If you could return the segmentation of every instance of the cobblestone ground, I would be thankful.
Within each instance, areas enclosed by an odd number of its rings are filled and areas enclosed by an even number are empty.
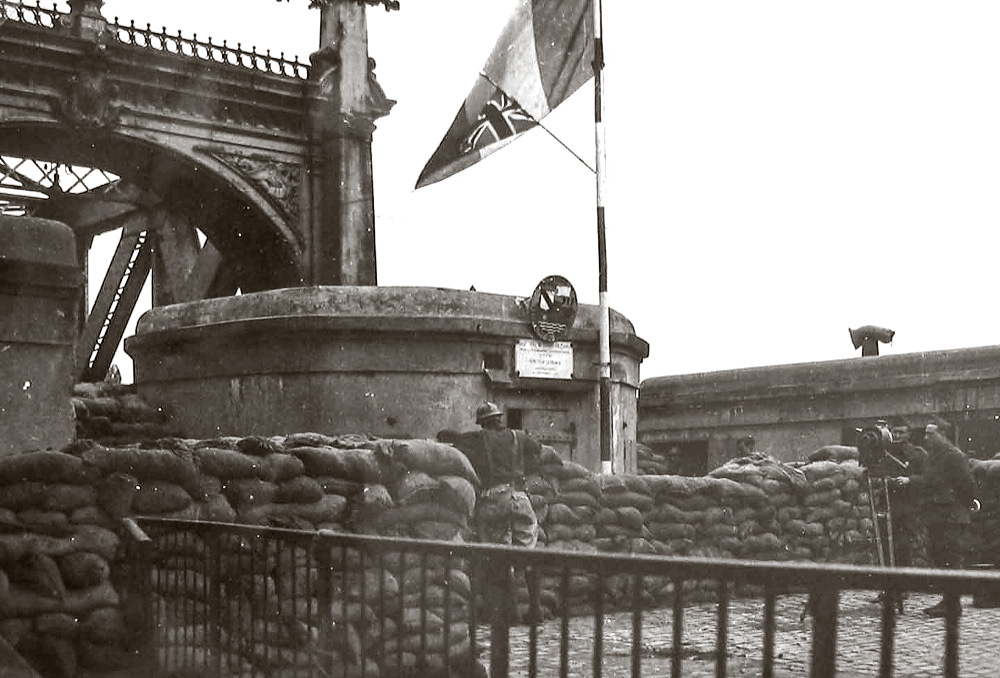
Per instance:
[[[943,676],[944,620],[926,617],[921,610],[934,604],[940,598],[916,593],[907,599],[903,615],[898,618],[894,657],[894,676],[918,678]],[[841,597],[838,631],[837,675],[847,678],[878,675],[880,648],[879,605],[871,601],[873,592],[847,592]],[[1000,609],[977,609],[965,598],[960,625],[960,677],[1000,677]],[[804,594],[783,596],[778,599],[775,647],[775,676],[782,678],[808,676],[812,638],[810,618],[799,622],[806,599]],[[750,599],[731,600],[728,630],[727,676],[761,676],[763,637],[763,601]],[[686,678],[715,677],[716,609],[715,603],[693,603],[685,607],[682,675]],[[672,648],[672,613],[666,609],[644,612],[641,635],[642,676],[649,678],[669,676]],[[614,678],[631,675],[632,627],[630,612],[605,616],[602,675]],[[570,621],[569,676],[581,677],[594,675],[594,623],[592,618],[575,618]],[[538,626],[538,676],[558,676],[560,663],[560,620],[552,620]],[[526,627],[511,628],[511,676],[528,676],[529,635]],[[480,655],[488,664],[488,631],[485,627],[479,634],[480,643],[486,643]]]

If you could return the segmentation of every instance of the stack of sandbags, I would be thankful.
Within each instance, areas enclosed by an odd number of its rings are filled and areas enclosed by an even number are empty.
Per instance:
[[[124,385],[105,382],[79,383],[74,385],[71,401],[74,410],[77,438],[98,440],[107,444],[115,443],[120,444],[138,440],[153,439],[176,435],[176,426],[170,423],[167,415],[162,409],[151,406],[137,394],[134,385]]]
[[[804,510],[798,523],[787,523],[782,526],[792,550],[800,550],[806,558],[819,561],[864,561],[872,525],[867,495],[867,484],[863,489],[864,475],[862,468],[855,462],[814,461],[800,467],[809,482],[809,491],[800,499]]]
[[[476,509],[476,489],[479,479],[468,459],[453,446],[433,440],[401,440],[388,442],[377,448],[376,452],[383,461],[397,470],[389,486],[392,505],[379,515],[376,524],[379,534],[447,541],[463,541],[471,535],[470,525]]]
[[[654,502],[648,484],[643,477],[634,475],[602,475],[597,477],[599,493],[599,512],[597,516],[597,538],[593,543],[602,551],[633,553],[651,553],[656,552],[650,541],[653,536],[646,527]]]
[[[464,561],[446,556],[412,553],[400,554],[396,553],[382,556],[364,576],[362,584],[367,601],[386,600],[384,607],[374,610],[384,625],[384,634],[371,633],[368,637],[375,646],[371,650],[373,656],[383,656],[382,673],[405,675],[420,667],[434,675],[446,673],[447,667],[469,661],[471,652],[469,629],[471,585]]]
[[[122,667],[127,657],[121,644],[127,634],[118,606],[121,599],[108,579],[119,541],[117,534],[107,528],[107,518],[95,508],[96,496],[95,484],[100,472],[76,456],[54,451],[39,451],[0,459],[0,562],[0,631],[13,646],[23,649],[26,656],[49,659],[58,675],[73,675],[79,666],[101,669]]]
[[[553,492],[549,499],[544,520],[539,523],[545,535],[545,543],[551,548],[570,550],[584,550],[584,545],[593,549],[593,542],[597,535],[596,520],[600,507],[600,486],[595,475],[581,465],[567,460],[562,465],[545,467],[545,476],[553,485]]]
[[[641,475],[669,475],[677,472],[675,465],[663,455],[659,455],[648,446],[638,442],[636,446],[637,460],[637,472]]]

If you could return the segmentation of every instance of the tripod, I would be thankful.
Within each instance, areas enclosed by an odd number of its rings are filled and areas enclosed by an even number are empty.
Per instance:
[[[868,489],[869,506],[873,524],[879,567],[896,567],[896,562],[895,538],[893,526],[892,507],[890,493],[890,479],[886,476],[874,476],[866,474]],[[895,602],[898,613],[903,614],[903,599],[896,594]],[[883,595],[890,595],[886,591]]]

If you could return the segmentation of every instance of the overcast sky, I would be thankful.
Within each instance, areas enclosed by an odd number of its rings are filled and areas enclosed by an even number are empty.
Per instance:
[[[607,213],[610,304],[628,317],[651,346],[641,377],[860,356],[851,344],[847,328],[874,323],[897,331],[882,355],[1000,343],[994,302],[1000,198],[1000,2],[736,0],[605,2],[608,181]],[[582,303],[597,304],[597,264],[593,174],[539,129],[455,177],[416,191],[413,184],[473,83],[514,5],[510,0],[401,0],[401,12],[369,9],[370,55],[377,60],[377,80],[398,105],[378,123],[374,146],[376,229],[380,284],[443,287],[528,296],[540,278],[558,273],[573,282]],[[106,0],[104,14],[306,58],[318,45],[319,10],[308,10],[308,0]],[[592,90],[589,83],[544,122],[583,158],[593,158]]]

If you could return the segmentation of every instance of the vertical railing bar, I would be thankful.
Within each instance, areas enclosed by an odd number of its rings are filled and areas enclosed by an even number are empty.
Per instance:
[[[672,616],[673,621],[672,636],[671,671],[672,678],[680,678],[682,665],[683,620],[684,606],[684,598],[683,594],[684,580],[681,576],[674,576],[674,590]]]
[[[836,673],[836,646],[839,591],[834,582],[824,580],[815,583],[812,590],[813,632],[811,678],[834,678]]]
[[[443,569],[444,573],[443,582],[443,609],[442,613],[443,629],[443,660],[446,670],[450,670],[451,662],[451,626],[452,622],[451,617],[451,590],[453,555],[450,551],[444,558]]]
[[[470,658],[472,662],[478,661],[478,642],[479,604],[484,600],[481,583],[482,577],[482,560],[478,554],[472,553],[468,569],[472,574],[470,580],[469,607]]]
[[[881,639],[879,673],[880,678],[891,678],[892,674],[896,620],[896,605],[901,593],[891,588],[885,588],[882,593],[881,618]]]
[[[346,657],[346,649],[350,646],[349,642],[350,626],[348,601],[350,597],[350,587],[351,579],[348,562],[348,553],[350,549],[353,553],[353,547],[341,542],[340,555],[340,569],[339,578],[340,582],[341,610],[340,638],[341,656]],[[332,647],[331,648],[331,659],[333,658]],[[331,572],[331,583],[334,581]],[[338,667],[333,666],[334,670]]]
[[[213,582],[210,588],[212,598],[208,602],[206,624],[211,620],[212,628],[211,634],[215,668],[215,675],[222,676],[223,634],[223,620],[222,607],[224,598],[221,589],[222,585],[221,546],[222,532],[215,529],[212,533],[212,556]]]
[[[379,601],[378,615],[379,631],[379,645],[377,655],[378,666],[384,666],[386,657],[385,647],[386,635],[387,610],[386,599],[386,581],[388,574],[386,570],[384,550],[378,549]]]
[[[569,604],[569,568],[565,563],[562,567],[562,575],[560,585],[560,599],[561,611],[560,634],[560,678],[568,678],[569,636],[569,617],[570,613]]]
[[[637,571],[633,573],[632,586],[632,645],[631,654],[632,678],[641,678],[641,652],[643,616],[642,593],[643,575]]]
[[[538,627],[541,617],[539,601],[539,576],[537,568],[528,566],[525,571],[525,576],[529,597],[529,641],[528,672],[529,678],[536,678],[538,669]]]
[[[727,673],[728,645],[729,599],[729,581],[723,576],[718,583],[717,627],[716,658],[716,678],[726,678]]]
[[[366,671],[367,663],[366,658],[367,654],[366,639],[368,635],[366,613],[368,608],[366,595],[367,593],[367,584],[366,580],[367,574],[367,554],[365,549],[359,547],[358,552],[358,565],[359,575],[361,580],[360,591],[358,630],[359,640],[359,654],[361,662],[361,674],[362,678],[366,675]]]
[[[428,564],[429,558],[426,550],[420,550],[420,627],[419,658],[417,663],[418,671],[422,671],[426,670],[427,664],[427,602]]]
[[[253,577],[260,577],[261,585],[264,589],[260,600],[254,599],[256,610],[255,618],[259,618],[263,625],[264,659],[264,665],[270,667],[271,663],[271,624],[268,618],[267,579],[270,575],[264,566],[274,545],[269,536],[264,536],[258,533],[253,545],[264,544],[264,554],[260,561],[261,573],[254,572]],[[255,558],[250,564],[251,571],[257,570],[257,563]]]
[[[959,666],[959,648],[958,644],[959,633],[960,597],[954,590],[946,590],[944,594],[945,620],[945,645],[944,672],[945,678],[957,678]]]
[[[776,628],[776,588],[772,579],[768,579],[765,584],[764,593],[765,597],[764,604],[764,629],[762,665],[762,678],[772,678],[774,669],[774,655]]]
[[[400,602],[398,606],[397,645],[397,669],[400,674],[405,673],[403,663],[403,639],[405,632],[405,607],[403,603],[405,599],[405,585],[406,555],[405,551],[400,550],[396,550],[398,567],[397,580],[399,583],[399,588]]]
[[[491,641],[490,645],[491,663],[489,675],[493,678],[509,678],[509,625],[512,614],[510,604],[510,596],[506,594],[511,590],[512,579],[511,574],[512,565],[508,555],[504,554],[498,557],[500,564],[500,580],[497,585],[492,585],[489,591],[491,616]]]
[[[601,678],[602,674],[603,644],[603,633],[604,611],[602,572],[595,570],[590,573],[595,576],[594,605],[594,642],[592,660],[594,678]]]

